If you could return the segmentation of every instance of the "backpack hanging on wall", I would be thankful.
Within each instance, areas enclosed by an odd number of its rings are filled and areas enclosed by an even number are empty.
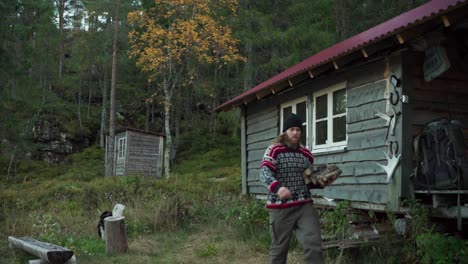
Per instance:
[[[456,120],[440,119],[427,124],[421,133],[414,138],[414,147],[417,165],[413,174],[414,178],[415,187],[419,189],[432,189],[447,190],[461,188],[463,179],[463,173],[462,169],[465,155],[465,149],[463,133],[463,129],[461,123]]]

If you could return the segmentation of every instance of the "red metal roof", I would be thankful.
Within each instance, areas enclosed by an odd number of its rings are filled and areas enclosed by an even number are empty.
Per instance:
[[[368,45],[391,35],[409,28],[416,24],[429,19],[446,11],[450,8],[467,2],[468,0],[433,0],[427,3],[382,23],[370,29],[345,40],[319,52],[303,61],[291,67],[254,87],[217,107],[213,110],[217,111],[225,109],[231,106],[240,104],[247,97],[269,88],[274,85],[305,72],[315,67],[331,61],[341,56]]]

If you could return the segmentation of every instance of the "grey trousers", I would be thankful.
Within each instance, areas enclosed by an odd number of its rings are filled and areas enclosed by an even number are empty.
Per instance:
[[[279,209],[270,209],[270,233],[272,242],[270,250],[269,259],[269,264],[285,264],[287,260],[289,242],[294,230],[298,240],[302,245],[304,252],[304,263],[309,264],[320,264],[325,263],[322,250],[321,243],[320,225],[317,213],[311,202],[303,205],[289,208]]]

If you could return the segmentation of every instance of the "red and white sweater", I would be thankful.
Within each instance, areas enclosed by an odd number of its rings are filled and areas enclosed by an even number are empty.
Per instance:
[[[309,190],[313,188],[323,188],[318,185],[306,185],[303,176],[303,171],[315,162],[312,153],[306,148],[301,146],[296,149],[291,149],[283,144],[273,144],[268,147],[261,162],[260,179],[267,187],[269,191],[267,199],[267,203],[266,207],[274,209],[298,206],[307,203],[312,202],[311,194]],[[287,187],[292,194],[292,198],[283,200],[278,197],[277,192],[281,186]]]

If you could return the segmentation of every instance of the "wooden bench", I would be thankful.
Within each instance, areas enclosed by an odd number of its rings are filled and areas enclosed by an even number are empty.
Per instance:
[[[26,252],[40,258],[40,260],[34,260],[29,263],[40,263],[63,264],[72,264],[76,263],[76,259],[72,250],[59,246],[53,244],[40,241],[34,239],[30,237],[25,237],[17,238],[10,236],[8,238],[9,244],[11,248],[15,248]]]

